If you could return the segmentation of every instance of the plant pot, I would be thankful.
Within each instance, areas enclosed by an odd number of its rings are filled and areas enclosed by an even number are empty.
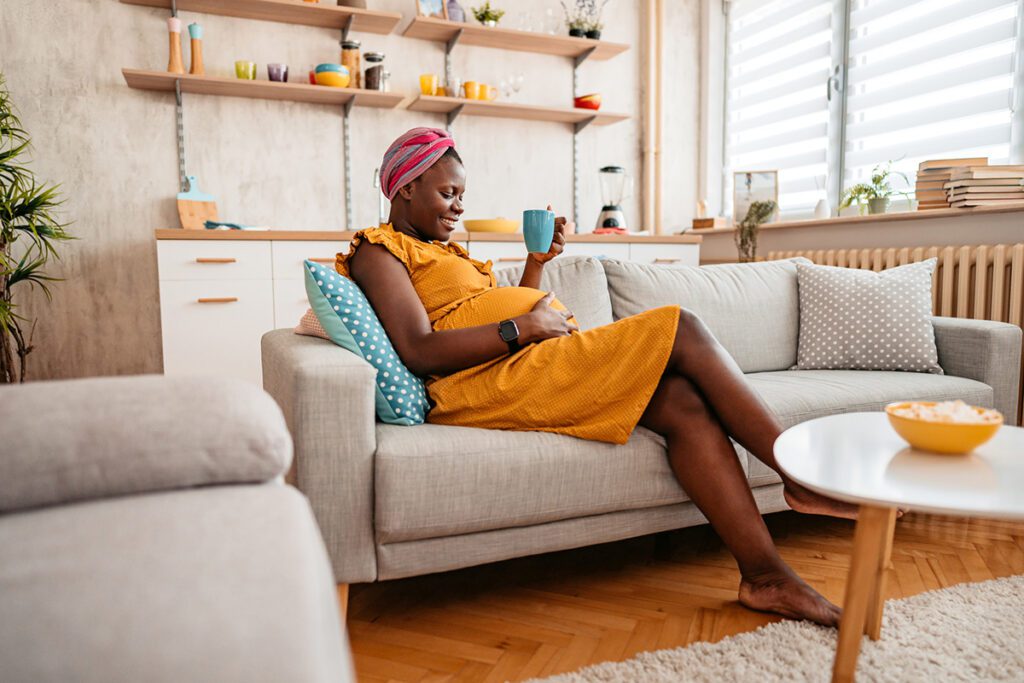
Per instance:
[[[585,36],[584,30],[580,28],[569,28],[568,34],[572,37],[576,37],[581,38]]]
[[[486,20],[482,22],[483,25],[487,27],[494,27],[497,25],[497,21],[492,19],[493,20]]]
[[[589,39],[595,40],[599,40],[601,36],[601,30],[590,30],[585,32],[585,37]]]
[[[888,197],[882,198],[871,198],[868,202],[868,213],[872,215],[877,214],[886,214],[890,201]]]

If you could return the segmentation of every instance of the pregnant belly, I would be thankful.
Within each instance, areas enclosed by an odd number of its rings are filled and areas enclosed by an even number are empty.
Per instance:
[[[530,312],[546,292],[528,287],[500,287],[486,290],[463,303],[435,324],[436,329],[458,329],[500,322]],[[556,298],[551,305],[558,310],[566,309]]]

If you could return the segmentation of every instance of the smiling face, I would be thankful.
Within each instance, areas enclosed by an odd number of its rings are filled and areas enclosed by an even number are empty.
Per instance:
[[[465,190],[466,173],[462,163],[450,155],[444,155],[430,168],[411,183],[401,188],[396,198],[403,201],[393,202],[392,223],[396,229],[406,232],[404,223],[415,232],[416,237],[426,240],[447,241],[464,210],[462,201]]]

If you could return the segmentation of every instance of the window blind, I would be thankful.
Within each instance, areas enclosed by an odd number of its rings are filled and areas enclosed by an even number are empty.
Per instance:
[[[733,0],[727,3],[727,31],[724,169],[724,202],[727,213],[731,213],[733,193],[732,180],[734,171],[778,170],[780,216],[792,217],[809,214],[818,200],[826,196],[826,183],[829,113],[826,85],[831,72],[834,0]]]
[[[873,167],[893,160],[893,168],[905,172],[912,186],[919,161],[929,158],[988,157],[991,164],[1009,162],[1013,78],[1018,1],[1010,0],[855,0],[851,8],[846,130],[843,185],[847,187],[868,178]],[[896,179],[893,185],[905,189],[903,179]]]

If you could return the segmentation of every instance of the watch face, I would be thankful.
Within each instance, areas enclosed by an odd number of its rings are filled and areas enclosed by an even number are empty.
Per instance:
[[[515,322],[511,320],[500,322],[499,329],[499,334],[503,341],[508,342],[517,340],[519,335],[519,331]]]

